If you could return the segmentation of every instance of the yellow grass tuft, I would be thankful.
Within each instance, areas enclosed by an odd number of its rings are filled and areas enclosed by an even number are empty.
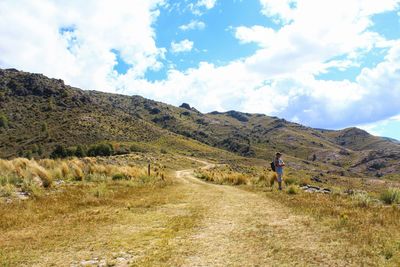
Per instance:
[[[136,180],[142,183],[143,178],[146,174],[146,169],[142,167],[131,165],[104,164],[101,159],[89,158],[80,159],[76,158],[61,160],[44,159],[36,161],[23,158],[18,158],[11,160],[0,160],[0,183],[1,191],[3,196],[9,195],[10,186],[19,187],[24,191],[35,192],[39,195],[39,187],[46,188],[51,186],[53,182],[57,180],[86,181],[101,181],[112,180],[113,177],[122,177],[125,179]],[[151,179],[146,179],[146,181],[165,180],[165,174],[161,170],[157,169],[156,175],[151,176]]]

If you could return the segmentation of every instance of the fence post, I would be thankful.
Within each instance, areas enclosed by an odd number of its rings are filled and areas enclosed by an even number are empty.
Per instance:
[[[149,162],[148,167],[147,173],[149,177],[151,173],[151,166]]]

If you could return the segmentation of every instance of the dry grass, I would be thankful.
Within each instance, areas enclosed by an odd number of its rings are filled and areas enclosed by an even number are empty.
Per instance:
[[[343,238],[358,247],[368,263],[375,264],[379,262],[392,266],[400,266],[400,219],[400,209],[398,197],[400,193],[399,189],[384,187],[385,183],[381,183],[373,188],[373,181],[343,177],[320,184],[315,184],[324,187],[329,187],[333,190],[332,194],[307,193],[300,190],[297,185],[313,183],[308,176],[298,175],[292,172],[284,178],[287,186],[286,193],[281,193],[271,188],[275,182],[274,173],[256,167],[219,166],[208,171],[198,170],[197,177],[217,183],[235,184],[226,179],[231,175],[237,176],[241,174],[247,177],[244,189],[258,192],[264,191],[267,197],[277,200],[297,213],[314,217],[321,223],[331,228],[331,238]],[[356,192],[351,195],[343,194],[349,187]],[[374,189],[370,192],[364,190],[369,188]],[[391,207],[385,204],[393,204]]]
[[[226,165],[218,165],[214,167],[209,169],[198,169],[195,173],[196,177],[204,180],[218,184],[239,185],[245,185],[264,186],[268,185],[272,187],[277,180],[277,176],[275,172],[269,171],[265,169],[259,168],[254,168],[243,171],[242,167]]]
[[[78,183],[73,186],[63,186],[61,192],[20,202],[16,201],[10,204],[0,203],[0,266],[69,266],[75,262],[79,266],[81,261],[97,258],[105,259],[110,267],[117,263],[117,254],[127,254],[126,261],[128,266],[137,263],[142,266],[160,266],[169,257],[173,255],[172,246],[168,246],[168,241],[191,229],[197,221],[197,213],[190,210],[181,214],[177,213],[175,208],[171,206],[169,213],[160,212],[163,206],[179,204],[183,196],[180,189],[160,180],[144,185],[134,180],[124,180],[93,183]]]
[[[197,170],[196,175],[197,177],[201,179],[219,184],[228,184],[235,185],[248,184],[250,181],[250,177],[247,175],[233,171],[221,171],[220,167],[213,167],[215,168],[207,169],[203,169]]]
[[[93,158],[87,158],[79,159],[75,158],[63,160],[52,160],[48,159],[38,160],[30,160],[23,158],[18,158],[11,160],[0,160],[0,197],[10,197],[17,191],[29,192],[33,195],[40,194],[40,188],[51,188],[55,181],[62,181],[66,182],[75,181],[106,181],[116,177],[122,177],[126,180],[132,180],[143,181],[143,177],[146,177],[147,169],[141,166],[129,165],[115,163],[107,163],[103,162],[99,159]],[[166,175],[163,170],[157,169],[157,172],[152,172],[155,178],[160,179],[167,179]]]
[[[141,266],[159,266],[174,254],[172,246],[167,246],[170,240],[190,230],[198,222],[199,210],[190,207],[180,210],[174,208],[184,197],[182,189],[174,185],[168,172],[161,164],[152,163],[151,176],[147,176],[147,166],[136,163],[140,161],[150,162],[149,158],[135,160],[125,157],[111,157],[107,158],[92,158],[61,160],[34,160],[20,159],[0,161],[0,175],[1,179],[0,194],[12,202],[0,201],[0,266],[69,266],[73,264],[80,265],[81,261],[96,258],[104,259],[109,266],[119,263],[118,255],[124,256],[127,267],[135,263]],[[12,197],[19,191],[29,191],[33,197],[23,201]],[[43,178],[51,181],[50,187],[43,188]],[[160,211],[164,205],[170,205],[168,212]]]

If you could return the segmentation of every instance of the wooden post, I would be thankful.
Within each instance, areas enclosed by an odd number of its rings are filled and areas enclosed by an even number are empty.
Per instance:
[[[148,167],[147,173],[149,177],[151,173],[151,166],[149,162]]]

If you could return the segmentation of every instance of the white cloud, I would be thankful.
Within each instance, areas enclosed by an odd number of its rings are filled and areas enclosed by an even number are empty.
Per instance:
[[[261,47],[254,56],[248,58],[246,63],[255,71],[271,74],[271,70],[276,75],[292,75],[294,71],[299,72],[317,74],[325,71],[327,67],[331,67],[339,62],[329,62],[340,56],[345,56],[345,60],[340,65],[342,69],[355,64],[348,64],[348,59],[355,61],[361,55],[366,53],[376,46],[388,45],[379,34],[367,30],[372,24],[371,15],[396,8],[395,3],[400,1],[384,0],[381,5],[374,4],[369,1],[356,0],[350,1],[314,1],[310,0],[296,1],[261,1],[264,5],[268,6],[268,10],[274,10],[273,13],[292,21],[277,30],[263,26],[243,27],[237,27],[235,35],[242,43],[255,42]],[[290,8],[290,3],[296,7]],[[288,7],[283,9],[282,5]]]
[[[277,30],[257,25],[252,27],[238,27],[234,35],[242,42],[255,42],[261,47],[253,56],[218,67],[204,62],[197,68],[183,72],[175,71],[171,72],[167,80],[142,86],[149,89],[149,96],[175,104],[185,101],[191,103],[203,111],[236,109],[251,112],[259,112],[289,118],[293,118],[302,123],[316,127],[339,128],[379,120],[397,114],[400,101],[400,72],[397,43],[387,41],[377,33],[369,31],[371,15],[395,8],[394,1],[387,1],[377,6],[360,0],[317,3],[304,0],[296,4],[295,10],[284,18],[290,18],[291,22]],[[385,61],[375,67],[363,70],[356,80],[328,81],[316,79],[317,74],[337,69],[343,71],[350,67],[359,66],[358,58],[375,47],[387,47],[389,51]],[[162,90],[166,94],[158,96],[154,93]]]
[[[212,9],[215,5],[217,1],[218,0],[199,0],[196,4],[197,7],[205,7],[207,9]]]
[[[179,26],[179,30],[180,28],[182,31],[193,30],[197,30],[195,29],[202,30],[204,29],[206,25],[203,21],[193,20],[189,22],[190,23]]]
[[[259,46],[263,47],[267,47],[270,42],[271,44],[276,36],[276,32],[273,29],[265,27],[258,25],[256,25],[251,27],[247,27],[241,26],[236,28],[235,35],[236,38],[240,40],[240,42],[245,43],[249,43],[254,42],[258,44]]]
[[[294,0],[260,0],[260,2],[263,8],[262,11],[263,14],[269,17],[274,17],[276,18],[276,22],[280,22],[287,23],[291,21],[293,19],[296,1]]]
[[[179,42],[172,42],[171,45],[171,51],[174,53],[189,52],[192,50],[193,46],[194,43],[191,41],[187,39],[185,39]]]
[[[188,7],[192,12],[195,15],[200,16],[205,12],[203,11],[213,9],[217,2],[217,0],[199,0],[195,3],[190,3],[188,6]]]
[[[356,126],[358,127],[365,130],[374,135],[379,136],[390,136],[400,141],[400,133],[398,130],[396,133],[392,133],[392,132],[387,130],[387,128],[392,128],[399,127],[400,125],[400,114],[396,116],[395,116],[379,121],[360,125]]]
[[[114,49],[120,51],[122,59],[133,66],[129,71],[132,78],[142,77],[146,70],[160,67],[159,59],[166,53],[164,49],[157,48],[154,40],[155,36],[152,24],[158,15],[157,7],[162,4],[161,0],[142,1],[138,0],[131,1],[121,0],[116,4],[107,0],[85,1],[84,5],[79,1],[58,1],[52,0],[35,1],[21,0],[15,1],[8,0],[0,2],[0,61],[1,67],[15,67],[26,71],[41,72],[52,77],[62,78],[68,83],[88,89],[97,89],[110,91],[114,90],[113,82],[119,75],[112,70],[116,62],[116,56],[110,51]],[[62,33],[61,28],[69,28],[75,30]]]

